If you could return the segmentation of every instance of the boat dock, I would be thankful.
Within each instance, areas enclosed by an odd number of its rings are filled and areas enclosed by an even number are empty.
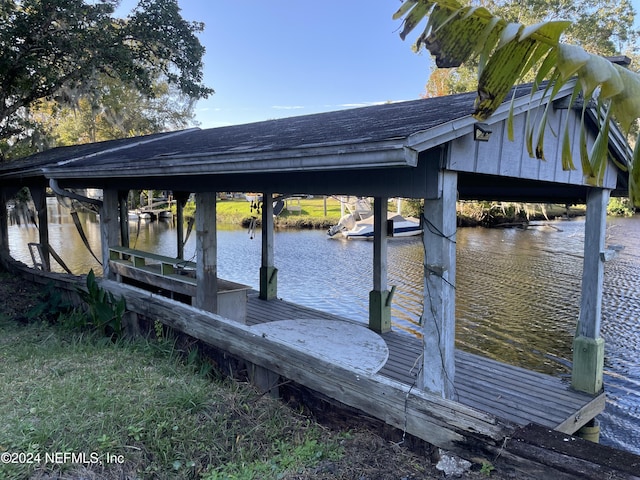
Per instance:
[[[522,426],[531,422],[572,435],[605,408],[605,392],[592,395],[572,389],[562,379],[507,364],[456,349],[455,355],[454,400],[468,406]],[[197,267],[195,263],[123,247],[111,247],[110,252],[110,265],[121,281],[191,304],[197,293],[195,271]],[[236,283],[218,278],[218,314],[249,326],[275,322],[312,320],[320,326],[327,322],[339,322],[367,327],[366,323],[355,321],[279,299],[261,300],[257,291]],[[411,387],[416,385],[423,347],[421,340],[415,336],[392,329],[380,335],[388,350],[388,357],[380,365],[379,374]],[[300,325],[299,342],[318,333],[312,322]],[[361,358],[363,365],[369,359]]]
[[[517,89],[511,102],[503,103],[489,123],[491,138],[477,138],[477,120],[470,115],[475,93],[404,102],[213,129],[196,129],[153,135],[142,142],[137,138],[51,150],[28,157],[23,164],[0,167],[0,254],[10,254],[5,203],[23,186],[29,187],[36,209],[44,268],[50,264],[45,191],[54,186],[61,195],[72,196],[77,188],[103,188],[103,198],[99,201],[103,275],[101,285],[117,298],[124,297],[130,315],[159,321],[245,364],[262,379],[286,378],[437,446],[468,458],[501,456],[506,442],[523,425],[535,423],[560,432],[574,433],[604,410],[604,340],[601,333],[604,263],[610,259],[605,246],[606,208],[610,196],[628,193],[625,174],[618,168],[632,152],[621,133],[612,126],[606,168],[597,185],[588,179],[578,152],[571,153],[576,170],[565,170],[565,153],[556,135],[545,136],[546,162],[530,159],[525,136],[509,140],[508,130],[523,132],[530,117],[548,111],[546,126],[554,132],[569,124],[578,125],[584,115],[556,101],[548,110],[544,90]],[[575,331],[570,382],[456,350],[456,203],[464,199],[517,202],[586,204],[580,308]],[[279,300],[273,199],[280,195],[313,195],[349,195],[373,198],[373,250],[366,325]],[[421,203],[422,242],[424,246],[421,339],[395,331],[390,313],[395,289],[388,283],[388,198],[417,198]],[[217,192],[261,192],[259,292],[227,285],[218,275],[217,202]],[[130,250],[127,196],[131,190],[170,190],[176,199],[176,259]],[[194,223],[196,254],[193,265],[184,264],[184,206],[192,193],[196,206]],[[592,144],[600,138],[598,128],[587,122],[587,130],[572,129],[570,144]],[[570,81],[557,92],[557,99],[573,96],[574,86]],[[340,297],[338,293],[318,291],[316,295]],[[230,303],[235,316],[225,310],[224,303]],[[528,302],[541,301],[533,291]]]
[[[591,395],[571,389],[570,384],[559,378],[525,369],[456,349],[456,373],[454,383],[455,401],[522,426],[533,423],[572,435],[597,414],[605,409],[605,393]],[[389,357],[379,373],[389,378],[410,386],[414,385],[417,377],[416,367],[422,351],[422,343],[420,339],[410,335],[392,330],[381,335],[389,350]],[[251,325],[288,319],[313,319],[319,322],[336,320],[364,325],[358,322],[282,300],[263,301],[258,298],[258,293],[254,291],[248,295],[247,324]]]

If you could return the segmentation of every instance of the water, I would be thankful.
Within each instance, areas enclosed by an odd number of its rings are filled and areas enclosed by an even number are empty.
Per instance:
[[[578,318],[584,230],[584,220],[551,222],[543,227],[527,229],[459,229],[457,237],[457,346],[467,351],[555,376],[570,376],[571,345]],[[602,322],[602,335],[605,340],[605,386],[607,393],[607,408],[601,416],[601,443],[640,454],[640,246],[640,218],[608,219],[607,243],[625,246],[618,257],[606,264]],[[323,231],[277,231],[275,237],[279,297],[366,323],[368,316],[368,293],[372,288],[372,242],[328,240]],[[419,336],[422,307],[422,275],[423,249],[420,239],[390,240],[388,252],[389,284],[397,286],[392,312],[394,328]],[[244,229],[220,229],[218,233],[218,272],[221,277],[258,288],[261,247],[259,233],[253,240]],[[67,212],[52,202],[50,206],[50,243],[74,272],[101,271],[99,264],[88,254]],[[175,230],[169,222],[131,223],[131,247],[175,257]],[[36,228],[12,225],[9,230],[11,255],[31,265],[26,243],[37,240]],[[90,244],[99,258],[99,222],[89,214],[81,215]],[[185,245],[185,258],[194,257],[195,233]]]

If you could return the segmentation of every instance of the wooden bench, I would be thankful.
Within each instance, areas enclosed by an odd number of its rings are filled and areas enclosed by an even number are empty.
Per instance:
[[[300,197],[290,197],[285,200],[285,207],[287,211],[293,213],[293,212],[297,213],[301,213],[302,209],[302,208],[300,204]]]
[[[164,291],[174,294],[190,297],[192,303],[197,291],[196,268],[196,263],[188,261],[125,247],[118,246],[109,248],[110,267],[118,276],[118,281],[122,282],[122,278],[129,278],[145,286],[151,291]],[[222,316],[242,323],[246,323],[247,295],[251,287],[224,279],[218,278],[218,314]]]

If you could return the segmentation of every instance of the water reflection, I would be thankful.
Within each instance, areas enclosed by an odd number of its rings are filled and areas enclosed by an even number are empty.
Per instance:
[[[553,222],[545,227],[522,230],[459,229],[457,237],[457,346],[461,349],[548,374],[567,376],[573,338],[579,309],[584,221]],[[605,340],[605,383],[608,396],[606,410],[602,416],[602,443],[640,453],[640,326],[638,320],[640,316],[640,218],[609,220],[607,243],[625,245],[619,257],[606,264],[603,306],[602,333]],[[368,293],[372,286],[372,243],[331,241],[321,231],[278,231],[275,236],[276,264],[279,270],[279,297],[365,322],[368,316]],[[419,336],[422,309],[423,249],[420,239],[391,240],[388,253],[389,284],[397,286],[392,313],[394,328]],[[225,229],[218,232],[218,271],[220,276],[258,288],[261,247],[259,235],[253,240],[245,230]],[[70,218],[56,206],[51,207],[50,243],[75,273],[102,270],[87,252]],[[131,222],[131,246],[171,256],[176,256],[175,227],[165,222]],[[38,240],[35,227],[10,226],[10,247],[14,257],[31,264],[26,242]],[[81,219],[93,250],[100,256],[99,225],[95,216],[84,214]],[[185,245],[185,258],[193,259],[195,255],[195,233]]]

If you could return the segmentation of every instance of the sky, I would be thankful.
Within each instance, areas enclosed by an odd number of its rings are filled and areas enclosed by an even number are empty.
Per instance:
[[[177,0],[185,20],[203,22],[205,27],[199,38],[206,50],[204,61],[204,83],[216,91],[210,98],[199,101],[195,108],[196,119],[201,129],[364,106],[387,102],[418,99],[423,92],[431,70],[432,61],[429,52],[414,53],[410,48],[423,27],[419,26],[404,42],[399,36],[401,20],[393,20],[392,15],[403,2],[396,0]],[[123,0],[118,14],[124,16],[137,4],[137,0]],[[632,0],[635,9],[640,11],[640,0]]]
[[[429,53],[414,54],[411,47],[417,33],[403,42],[399,36],[400,20],[393,20],[392,15],[402,3],[397,0],[178,0],[182,15],[186,20],[204,22],[205,28],[198,38],[206,49],[204,60],[204,83],[215,90],[216,94],[197,103],[194,114],[202,129],[369,105],[391,101],[411,100],[419,98],[429,77],[431,61]],[[118,14],[127,13],[138,3],[134,0],[123,0]]]

